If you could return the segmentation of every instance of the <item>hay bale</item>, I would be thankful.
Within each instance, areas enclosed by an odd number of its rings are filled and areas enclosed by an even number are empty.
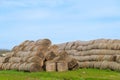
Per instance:
[[[67,50],[66,53],[67,51],[68,55],[74,55],[79,51],[75,50]]]
[[[49,47],[50,46],[52,42],[48,39],[40,39],[36,41],[36,45],[40,45],[45,47]]]
[[[92,62],[92,65],[94,65],[94,67],[91,66],[91,68],[95,68],[99,69],[102,63],[100,62],[94,61],[96,62]]]
[[[61,61],[57,62],[57,71],[61,72],[62,71],[68,71],[68,63],[64,61]]]
[[[2,65],[5,63],[0,63],[0,70],[2,70]]]
[[[65,50],[71,50],[72,46],[74,46],[74,42],[68,42],[65,48]]]
[[[119,63],[120,63],[120,55],[116,55],[116,57],[115,61]]]
[[[34,57],[29,57],[26,62],[31,63],[31,62],[39,64],[42,68],[43,64],[43,59],[37,56],[32,56]]]
[[[100,69],[108,69],[109,67],[109,62],[107,61],[103,61],[101,64]]]
[[[60,48],[56,45],[52,45],[48,47],[48,51],[54,51],[52,52],[57,53],[59,49]]]
[[[13,52],[7,52],[5,56],[6,57],[13,57],[15,53]]]
[[[13,63],[7,63],[6,68],[5,66],[5,70],[10,70],[11,67]]]
[[[26,66],[27,66],[28,63],[25,62],[21,64],[18,68],[19,71],[24,71]]]
[[[72,50],[76,50],[79,45],[78,44],[79,41],[75,41],[71,48]]]
[[[108,39],[97,39],[94,41],[94,45],[96,43],[106,43],[110,40]]]
[[[40,65],[36,63],[27,63],[24,69],[23,68],[24,71],[35,72],[42,71],[42,69],[41,65]]]
[[[57,56],[53,51],[47,51],[45,54],[45,58],[47,61],[52,60]]]
[[[120,54],[120,50],[112,50],[100,49],[91,49],[93,50],[83,51],[79,51],[77,54],[84,56],[89,55],[119,55]]]
[[[79,68],[89,68],[90,66],[89,67],[90,62],[78,62]]]
[[[2,63],[6,63],[9,62],[10,57],[3,57],[2,59]]]
[[[45,63],[46,67],[46,71],[51,72],[52,71],[56,71],[56,62],[50,61],[48,61]]]
[[[11,57],[9,60],[10,63],[18,63],[22,62],[22,59],[19,57]]]

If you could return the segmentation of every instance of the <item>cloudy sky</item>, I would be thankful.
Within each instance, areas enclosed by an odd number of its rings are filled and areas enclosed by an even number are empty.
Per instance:
[[[10,49],[14,46],[19,44],[25,40],[37,40],[43,38],[47,38],[51,39],[53,43],[60,43],[68,41],[81,40],[88,40],[101,38],[120,39],[120,0],[0,0],[0,48],[5,48]]]

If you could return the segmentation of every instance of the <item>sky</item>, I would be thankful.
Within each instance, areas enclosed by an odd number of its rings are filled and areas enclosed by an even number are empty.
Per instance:
[[[11,49],[15,46],[26,40],[35,40],[47,38],[51,40],[53,44],[66,42],[68,41],[83,40],[87,41],[90,40],[102,38],[111,39],[120,39],[120,0],[0,0],[0,49]]]

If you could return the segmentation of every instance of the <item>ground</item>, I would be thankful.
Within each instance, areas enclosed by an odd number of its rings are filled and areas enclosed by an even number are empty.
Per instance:
[[[107,70],[91,69],[80,69],[78,70],[73,71],[61,72],[31,72],[33,73],[26,72],[12,71],[14,70],[7,71],[9,70],[5,71],[0,71],[0,80],[120,80],[120,72],[110,71],[112,70]]]

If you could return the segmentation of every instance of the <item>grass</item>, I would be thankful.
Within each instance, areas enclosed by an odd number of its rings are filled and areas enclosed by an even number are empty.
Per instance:
[[[107,70],[91,69],[80,69],[75,71],[59,72],[32,72],[34,73],[25,72],[11,71],[13,70],[7,71],[0,71],[0,80],[120,80],[120,72],[118,72]]]

